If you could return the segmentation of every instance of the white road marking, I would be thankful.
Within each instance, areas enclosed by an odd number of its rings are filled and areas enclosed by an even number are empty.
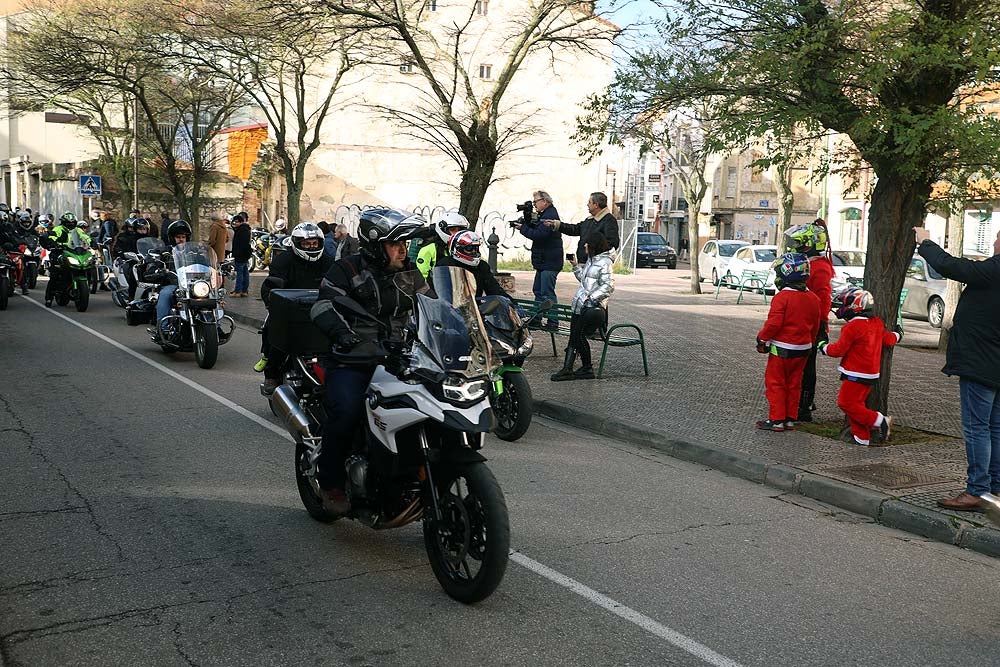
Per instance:
[[[522,566],[557,584],[566,588],[594,604],[620,617],[711,665],[718,667],[742,667],[739,663],[723,656],[696,641],[613,599],[608,597],[565,575],[519,552],[511,552],[510,559]]]
[[[742,667],[740,664],[721,655],[696,641],[613,599],[519,552],[512,551],[510,557],[511,561],[575,593],[595,605],[602,608],[639,627],[657,637],[715,667]],[[43,310],[71,324],[188,386],[289,441],[294,440],[285,430],[211,390],[116,341],[55,310],[47,308],[40,302],[27,296],[19,295]]]
[[[53,309],[47,308],[40,302],[27,296],[19,295],[23,299],[31,303],[45,311],[69,323],[156,369],[249,419],[268,430],[290,442],[294,442],[293,438],[282,428],[230,400],[149,358],[142,354],[108,337]]]

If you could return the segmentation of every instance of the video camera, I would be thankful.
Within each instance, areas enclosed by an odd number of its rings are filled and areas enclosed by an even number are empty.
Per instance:
[[[523,215],[522,216],[521,220],[510,221],[509,224],[511,228],[516,228],[517,225],[526,225],[531,226],[537,224],[537,221],[532,218],[533,210],[534,212],[532,201],[527,201],[521,204],[516,205],[516,210]]]

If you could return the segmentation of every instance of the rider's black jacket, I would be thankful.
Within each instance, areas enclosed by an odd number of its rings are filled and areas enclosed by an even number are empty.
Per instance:
[[[145,238],[147,235],[137,233],[133,231],[122,231],[115,236],[112,246],[112,255],[115,257],[121,257],[127,252],[137,253],[137,241],[141,238]]]
[[[316,261],[307,261],[299,256],[294,252],[282,252],[274,255],[269,266],[268,279],[274,278],[279,280],[280,284],[276,285],[274,281],[265,280],[261,286],[261,297],[266,305],[269,299],[270,291],[277,288],[288,289],[317,289],[334,262],[332,258],[324,255]]]
[[[11,221],[0,222],[0,246],[5,250],[12,250],[21,243],[22,234],[20,229],[16,227]]]
[[[413,299],[398,288],[394,282],[396,274],[370,263],[361,255],[354,255],[335,261],[320,284],[319,299],[311,311],[312,319],[319,329],[334,341],[341,335],[353,332],[363,341],[359,347],[374,349],[378,341],[388,339],[397,341],[402,339],[402,330],[414,305]],[[364,318],[353,315],[345,308],[339,307],[333,300],[339,296],[346,296],[358,303],[381,323],[381,327]],[[410,292],[428,289],[413,263],[407,260],[403,270],[407,272],[407,278],[418,286]]]

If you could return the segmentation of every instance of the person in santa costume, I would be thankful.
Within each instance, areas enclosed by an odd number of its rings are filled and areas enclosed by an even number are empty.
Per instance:
[[[855,288],[845,293],[843,303],[835,314],[846,322],[837,341],[820,340],[819,351],[827,356],[842,358],[838,368],[842,382],[837,401],[838,406],[848,418],[853,441],[858,445],[869,446],[871,429],[878,429],[883,443],[887,441],[891,433],[893,418],[868,408],[866,402],[872,386],[879,379],[882,348],[895,346],[902,339],[902,331],[898,326],[892,331],[887,331],[882,320],[873,314],[874,300],[871,293],[860,288]]]
[[[820,338],[828,339],[828,314],[831,308],[832,294],[831,281],[835,275],[826,224],[822,218],[818,218],[811,223],[793,226],[784,233],[788,251],[803,254],[808,257],[810,266],[806,285],[809,291],[815,294],[820,299],[821,309],[821,317],[819,334],[813,344],[818,344]],[[815,345],[807,358],[803,374],[797,421],[812,421],[812,412],[815,408],[816,366],[817,349]]]
[[[803,371],[820,326],[821,306],[819,298],[807,289],[806,284],[810,268],[809,260],[804,254],[788,253],[777,258],[772,267],[775,273],[776,294],[772,300],[767,320],[757,335],[757,352],[769,354],[765,374],[765,394],[769,404],[768,418],[755,423],[758,429],[777,431],[793,429],[798,412]]]

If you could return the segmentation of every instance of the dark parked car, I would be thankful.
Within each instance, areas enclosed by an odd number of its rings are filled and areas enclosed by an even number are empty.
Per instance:
[[[637,237],[637,249],[636,264],[637,268],[644,267],[656,267],[665,266],[671,269],[677,268],[677,255],[674,249],[670,247],[660,234],[645,232],[638,232]]]

